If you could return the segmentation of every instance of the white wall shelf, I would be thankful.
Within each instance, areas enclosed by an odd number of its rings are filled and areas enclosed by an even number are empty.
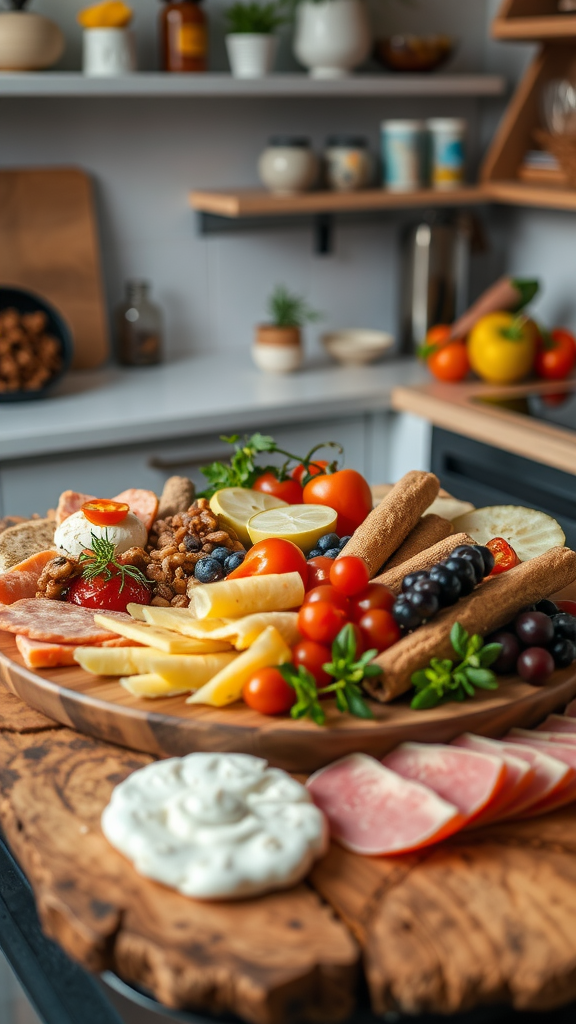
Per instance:
[[[40,72],[32,73],[0,72],[0,98],[47,97],[73,98],[80,97],[146,97],[233,98],[304,97],[308,98],[371,97],[393,98],[408,97],[499,97],[506,93],[507,84],[503,76],[480,74],[405,74],[355,75],[338,80],[314,80],[303,74],[279,74],[256,80],[239,80],[226,73],[215,73],[179,75],[156,72],[139,72],[129,76],[110,78],[89,78],[77,72]]]

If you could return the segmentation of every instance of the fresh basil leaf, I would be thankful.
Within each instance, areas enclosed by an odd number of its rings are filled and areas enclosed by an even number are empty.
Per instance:
[[[340,712],[345,713],[348,711],[348,704],[343,689],[338,689],[335,693],[336,703],[337,707]]]
[[[319,705],[314,705],[311,710],[311,716],[317,725],[324,725],[325,721],[325,715],[322,709]]]
[[[452,646],[458,655],[463,658],[466,656],[466,647],[468,640],[468,633],[459,622],[455,622],[450,633],[450,639]]]
[[[420,689],[427,686],[429,682],[427,674],[424,670],[418,670],[412,674],[411,678],[411,682],[416,688]]]
[[[416,710],[427,709],[437,706],[440,701],[440,696],[434,688],[429,686],[424,689],[419,691],[413,698],[411,702],[411,708]]]
[[[367,719],[373,719],[374,717],[373,713],[369,706],[360,694],[360,693],[350,688],[346,690],[349,712],[357,717]]]
[[[382,675],[382,671],[381,667],[373,664],[369,664],[364,667],[364,676],[369,678],[377,676]]]
[[[498,643],[492,643],[484,646],[478,656],[482,667],[487,668],[497,660],[502,650],[502,644]]]
[[[478,686],[484,686],[493,682],[495,678],[494,674],[491,670],[484,668],[479,668],[469,667],[465,670],[467,679],[475,685]]]

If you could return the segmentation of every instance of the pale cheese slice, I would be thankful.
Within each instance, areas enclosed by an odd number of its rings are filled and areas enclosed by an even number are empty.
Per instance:
[[[189,595],[190,601],[189,611],[199,619],[214,618],[238,618],[258,612],[273,611],[284,611],[300,607],[305,597],[304,585],[298,572],[247,577],[191,587]]]
[[[94,618],[96,624],[108,629],[117,634],[168,654],[189,654],[216,653],[230,650],[230,643],[223,639],[214,640],[198,639],[182,636],[172,630],[142,622],[120,620],[104,614],[96,614]]]
[[[181,610],[175,609],[151,607],[146,609],[146,614],[152,623],[161,623],[167,632],[171,629],[203,644],[230,643],[238,650],[243,650],[251,646],[260,634],[269,626],[274,626],[289,646],[293,646],[301,639],[297,626],[298,616],[296,612],[266,612],[256,613],[237,619],[197,619],[172,616],[172,612]]]
[[[175,696],[189,692],[188,689],[182,689],[175,686],[158,675],[153,673],[133,675],[119,679],[120,684],[129,692],[135,696],[150,698],[157,698],[171,696]]]
[[[221,707],[240,699],[244,685],[258,669],[283,664],[291,660],[292,653],[280,634],[273,626],[268,626],[249,649],[238,655],[234,663],[228,665],[195,693],[187,699],[187,703],[200,703]]]
[[[197,639],[207,639],[223,625],[228,620],[220,619],[197,620],[187,609],[150,606],[143,606],[144,621],[152,625],[169,630],[173,630],[181,635]]]
[[[210,654],[172,655],[150,648],[141,647],[129,648],[102,648],[78,647],[74,653],[75,659],[84,669],[97,675],[129,676],[144,673],[154,673],[181,690],[190,691],[200,688],[238,657],[235,652],[226,652]]]
[[[131,616],[134,619],[138,621],[145,621],[143,610],[145,606],[133,602],[127,604],[127,611]]]

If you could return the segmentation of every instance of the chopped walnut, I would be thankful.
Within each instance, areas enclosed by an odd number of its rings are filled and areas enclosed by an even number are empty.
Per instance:
[[[71,557],[62,555],[54,558],[45,565],[38,579],[36,598],[45,598],[59,600],[63,600],[72,580],[79,576],[82,571],[79,561]]]

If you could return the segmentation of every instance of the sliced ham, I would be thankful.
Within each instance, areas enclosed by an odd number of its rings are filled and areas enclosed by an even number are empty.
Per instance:
[[[570,733],[552,732],[536,730],[533,731],[513,728],[509,733],[510,737],[515,736],[522,738],[532,737],[550,743],[557,743],[570,746],[576,749],[576,734]]]
[[[546,732],[572,734],[576,736],[576,719],[568,717],[564,715],[560,715],[550,714],[544,722],[537,726],[536,731],[541,731]]]
[[[406,780],[370,756],[358,753],[349,755],[318,771],[309,778],[306,784],[316,805],[323,810],[329,821],[332,836],[346,848],[363,855],[386,855],[403,853],[429,845],[459,830],[465,821],[456,807],[419,783]]]
[[[16,635],[15,639],[18,649],[24,660],[26,666],[31,669],[37,669],[75,666],[79,664],[73,659],[74,652],[77,648],[77,644],[65,644],[51,643],[44,641],[32,640],[22,635]],[[123,637],[115,637],[93,645],[95,646],[110,647],[128,647],[143,646]]]
[[[567,705],[564,712],[564,716],[571,718],[576,718],[576,699]]]
[[[32,639],[50,642],[79,645],[86,644],[93,644],[115,637],[112,632],[95,625],[93,610],[64,602],[52,600],[31,598],[18,601],[10,605],[0,606],[0,629],[26,636]],[[107,612],[112,616],[130,620],[130,616],[122,612]]]
[[[576,797],[576,774],[572,762],[576,763],[576,752],[564,744],[563,750],[569,752],[568,760],[561,752],[562,744],[553,745],[535,739],[536,734],[527,732],[527,737],[507,736],[503,742],[518,750],[522,758],[529,760],[544,783],[544,790],[539,800],[524,808],[510,808],[504,818],[520,818],[535,817],[571,803]]]
[[[128,504],[131,512],[139,518],[144,524],[149,532],[157,516],[159,502],[157,497],[153,491],[144,489],[132,488],[126,490],[115,496],[112,500]]]
[[[58,526],[68,517],[81,509],[83,504],[94,499],[96,496],[70,490],[66,490],[60,495],[56,511],[56,522]]]
[[[7,572],[0,574],[0,604],[12,604],[18,600],[35,597],[38,580],[42,571],[47,563],[57,556],[56,550],[47,550],[35,554],[15,565]]]
[[[384,766],[396,772],[404,778],[424,784],[445,800],[457,807],[467,822],[473,819],[496,798],[505,783],[507,771],[504,759],[493,755],[449,745],[404,742],[383,759]]]
[[[502,759],[506,766],[506,777],[500,791],[490,803],[471,823],[471,827],[479,827],[495,820],[509,807],[514,803],[519,801],[520,797],[526,793],[534,778],[534,770],[527,761],[507,752],[494,741],[485,737],[468,734],[464,734],[451,742],[455,746],[485,754],[491,754]]]

